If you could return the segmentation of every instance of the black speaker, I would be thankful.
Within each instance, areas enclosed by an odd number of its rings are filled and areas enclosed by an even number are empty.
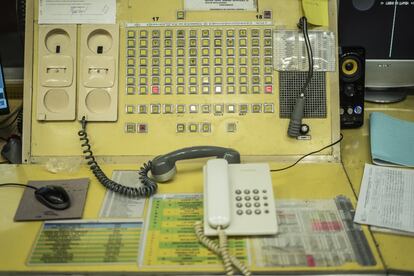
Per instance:
[[[364,48],[358,47],[341,47],[339,53],[339,75],[340,97],[340,118],[341,128],[357,128],[362,126],[364,121],[364,109],[365,77],[365,52]]]

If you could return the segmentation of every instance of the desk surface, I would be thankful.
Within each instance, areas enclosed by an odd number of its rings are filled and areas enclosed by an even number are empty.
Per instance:
[[[83,265],[79,266],[69,265],[61,265],[47,266],[43,265],[27,266],[27,259],[39,230],[41,226],[41,222],[26,222],[14,223],[13,218],[23,191],[17,188],[0,189],[0,201],[3,205],[2,218],[0,222],[0,246],[8,250],[0,250],[0,272],[14,271],[19,272],[92,272],[144,272],[167,271],[163,269],[148,267],[140,267],[136,264],[112,265]],[[355,205],[355,198],[341,164],[335,163],[325,164],[302,164],[285,171],[272,174],[273,185],[277,198],[290,199],[331,199],[339,195],[346,195]],[[74,174],[53,174],[46,171],[43,167],[35,165],[4,165],[0,167],[1,182],[17,182],[24,183],[29,179],[33,180],[87,177],[92,179],[90,186],[84,213],[84,219],[97,218],[105,190],[99,183],[91,177],[91,173],[84,167]],[[178,173],[173,183],[160,185],[159,193],[202,193],[202,175],[201,171],[202,163],[180,163],[178,167]],[[268,271],[286,273],[291,272],[295,273],[309,271],[313,273],[322,272],[342,272],[346,273],[367,272],[383,273],[385,270],[368,229],[364,227],[364,232],[367,238],[377,264],[373,266],[361,266],[354,263],[336,267],[321,267],[317,268],[301,267],[273,267],[266,270]],[[136,166],[116,165],[118,166],[102,166],[108,174],[114,169],[136,169]],[[272,164],[271,168],[278,168],[284,164]],[[253,271],[263,271],[265,268],[253,268]],[[188,272],[188,268],[182,267],[183,271]],[[199,273],[207,270],[198,268]]]
[[[346,171],[357,195],[359,194],[360,187],[365,163],[371,163],[369,133],[369,114],[372,112],[384,112],[392,116],[403,119],[414,121],[414,96],[409,96],[406,100],[400,103],[390,104],[375,104],[367,103],[365,110],[365,122],[362,128],[343,131],[344,138],[341,144],[342,160]],[[388,270],[397,272],[404,271],[414,272],[414,238],[389,234],[374,232],[373,234],[384,260],[386,266]]]

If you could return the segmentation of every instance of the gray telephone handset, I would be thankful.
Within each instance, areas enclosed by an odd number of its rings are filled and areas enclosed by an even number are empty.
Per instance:
[[[227,235],[267,235],[276,234],[278,229],[272,184],[269,167],[268,164],[229,164],[225,159],[213,159],[208,161],[204,168],[204,231],[205,235],[217,235],[217,228],[224,230]]]

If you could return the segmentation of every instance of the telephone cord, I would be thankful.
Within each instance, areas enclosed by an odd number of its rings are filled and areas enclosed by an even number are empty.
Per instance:
[[[91,149],[91,147],[86,129],[87,122],[84,116],[81,121],[82,129],[78,133],[79,138],[82,142],[81,146],[83,150],[84,157],[90,169],[100,183],[108,189],[119,194],[133,198],[148,197],[156,193],[157,189],[157,183],[147,175],[151,168],[151,161],[144,163],[138,172],[139,176],[139,179],[143,185],[142,187],[133,187],[125,186],[114,181],[108,178],[102,170],[98,164]]]
[[[204,231],[203,229],[202,222],[201,221],[197,221],[194,225],[195,233],[197,238],[201,244],[202,244],[209,249],[215,254],[224,258],[220,249],[220,246],[215,242],[204,235]],[[250,276],[251,274],[247,267],[242,263],[235,257],[229,254],[228,257],[230,260],[233,266],[237,268],[242,274],[246,276]]]
[[[218,226],[217,232],[218,230],[219,238],[219,247],[221,254],[226,273],[227,276],[233,276],[234,274],[232,263],[229,256],[228,247],[227,237],[224,231],[219,227]]]

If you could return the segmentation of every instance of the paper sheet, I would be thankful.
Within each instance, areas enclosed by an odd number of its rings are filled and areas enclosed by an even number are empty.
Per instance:
[[[254,11],[257,9],[255,0],[185,0],[184,3],[185,10],[190,11],[196,11],[217,10],[239,10]]]
[[[377,166],[367,164],[366,163],[354,221],[358,223],[384,227],[392,229],[414,232],[414,170],[406,169],[392,168]]]
[[[308,22],[314,25],[327,26],[328,26],[328,0],[302,0],[302,5],[305,15],[307,18]]]
[[[114,24],[116,17],[116,0],[64,0],[66,1],[58,0],[39,0],[39,24],[79,24],[83,23],[104,24]]]

